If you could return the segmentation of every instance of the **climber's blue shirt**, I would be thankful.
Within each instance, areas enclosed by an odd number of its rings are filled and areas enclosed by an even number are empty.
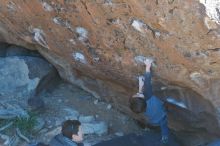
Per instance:
[[[155,125],[159,124],[159,123],[166,115],[166,113],[164,107],[163,102],[155,96],[151,96],[147,101],[146,99],[147,107],[145,112],[145,116],[146,115],[148,119],[151,124],[157,124]]]
[[[147,115],[148,121],[149,123],[155,126],[160,126],[161,128],[161,133],[162,137],[168,137],[169,135],[169,130],[167,126],[167,119],[165,110],[164,105],[164,104],[160,99],[153,95],[153,93],[151,81],[151,72],[146,72],[144,76],[145,77],[144,82],[144,88],[143,93],[146,100],[147,107],[145,113],[146,117]]]

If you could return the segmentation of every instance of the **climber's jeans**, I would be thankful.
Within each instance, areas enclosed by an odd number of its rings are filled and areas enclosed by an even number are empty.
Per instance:
[[[169,135],[169,131],[167,123],[167,116],[166,116],[160,121],[159,125],[160,123],[161,133],[162,138],[163,137],[167,137],[168,139]]]

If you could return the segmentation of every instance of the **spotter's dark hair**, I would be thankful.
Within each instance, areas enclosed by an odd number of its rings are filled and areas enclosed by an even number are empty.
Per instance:
[[[67,120],[63,122],[62,127],[62,132],[63,136],[68,137],[66,138],[72,139],[72,135],[77,135],[77,134],[79,130],[79,126],[81,125],[80,121],[76,120]]]

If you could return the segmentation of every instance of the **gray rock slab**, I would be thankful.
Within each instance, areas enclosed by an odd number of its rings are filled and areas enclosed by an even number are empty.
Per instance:
[[[19,105],[15,104],[8,103],[7,101],[1,101],[0,104],[0,119],[13,119],[17,117],[29,117],[28,113],[22,108]]]
[[[87,123],[94,122],[95,121],[95,117],[93,116],[86,116],[80,115],[79,120],[81,123]]]
[[[80,114],[79,113],[79,112],[71,108],[65,107],[67,108],[64,108],[62,113],[66,116],[64,117],[63,121],[64,119],[67,120],[78,120]]]
[[[26,57],[28,56],[16,57],[12,57],[0,58],[0,94],[4,96],[28,97],[32,94],[36,92],[35,91],[39,83],[43,78],[45,76],[52,70],[53,70],[53,66],[43,59],[35,57]]]
[[[99,135],[106,134],[108,131],[108,127],[106,123],[101,121],[101,122],[86,123],[82,123],[82,130],[84,133],[85,134],[95,134]]]
[[[6,96],[8,95],[23,96],[27,95],[31,90],[35,89],[39,81],[39,78],[31,79],[29,77],[29,70],[27,65],[24,60],[20,59],[16,57],[11,57],[7,58],[0,58],[0,94]]]

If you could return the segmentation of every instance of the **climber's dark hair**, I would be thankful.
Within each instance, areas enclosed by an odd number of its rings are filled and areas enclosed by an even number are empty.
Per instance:
[[[131,97],[129,101],[130,106],[129,104],[131,110],[136,113],[140,113],[145,112],[147,105],[145,99],[140,97]]]

